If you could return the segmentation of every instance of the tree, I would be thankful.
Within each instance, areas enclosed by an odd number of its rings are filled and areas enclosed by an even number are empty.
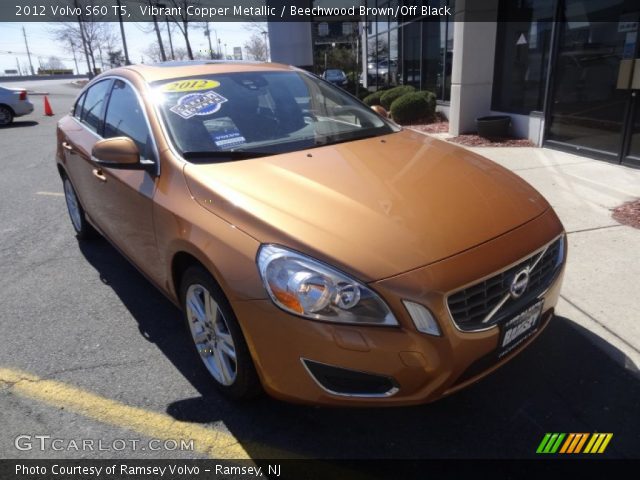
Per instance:
[[[121,49],[112,51],[108,49],[107,54],[110,67],[116,67],[121,66],[126,64],[126,61]]]
[[[46,69],[55,70],[65,69],[66,68],[64,64],[59,57],[55,56],[50,56],[44,66]]]
[[[254,33],[244,45],[244,47],[248,57],[254,60],[261,61],[265,61],[268,59],[268,55],[267,44],[260,34]]]
[[[188,58],[193,61],[194,57],[189,38],[189,23],[191,23],[187,14],[187,7],[191,5],[193,8],[198,6],[199,2],[192,0],[169,0],[169,6],[177,8],[180,8],[180,16],[168,16],[177,26],[180,32],[184,35]]]
[[[144,49],[144,53],[147,58],[153,63],[158,63],[162,61],[162,58],[159,46],[156,42],[150,44]],[[189,58],[187,50],[183,47],[175,47],[174,52],[175,60],[185,60]]]
[[[77,50],[84,51],[88,64],[89,71],[97,72],[95,53],[97,53],[103,61],[102,52],[114,51],[118,42],[110,23],[93,21],[93,16],[85,16],[79,18],[78,22],[56,22],[49,30],[56,41],[69,51]],[[77,5],[82,5],[79,1]]]

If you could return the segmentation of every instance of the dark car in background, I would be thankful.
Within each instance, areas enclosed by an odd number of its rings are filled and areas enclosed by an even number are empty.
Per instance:
[[[326,69],[322,75],[322,78],[335,85],[343,87],[347,85],[348,81],[347,77],[344,71],[339,69]]]

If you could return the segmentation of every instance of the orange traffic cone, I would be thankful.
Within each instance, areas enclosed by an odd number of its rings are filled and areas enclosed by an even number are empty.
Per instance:
[[[44,114],[47,116],[53,116],[54,114],[51,107],[47,96],[44,96]]]

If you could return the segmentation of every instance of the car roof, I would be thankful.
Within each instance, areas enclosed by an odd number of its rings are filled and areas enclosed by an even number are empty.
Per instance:
[[[265,71],[299,71],[296,67],[276,63],[235,61],[196,60],[194,61],[170,61],[153,64],[140,64],[121,67],[109,70],[104,74],[111,75],[117,74],[123,71],[133,71],[140,75],[147,83],[175,78],[191,77],[201,75],[240,72]]]

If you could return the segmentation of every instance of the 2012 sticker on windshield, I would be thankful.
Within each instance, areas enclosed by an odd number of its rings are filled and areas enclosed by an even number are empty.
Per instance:
[[[221,95],[213,91],[207,91],[188,94],[179,98],[177,104],[170,108],[171,111],[186,119],[190,118],[197,115],[210,115],[220,110],[221,105],[228,100]]]
[[[161,87],[161,91],[173,93],[180,92],[188,92],[208,90],[218,87],[221,84],[217,81],[208,79],[192,79],[190,80],[180,80],[166,84]]]

